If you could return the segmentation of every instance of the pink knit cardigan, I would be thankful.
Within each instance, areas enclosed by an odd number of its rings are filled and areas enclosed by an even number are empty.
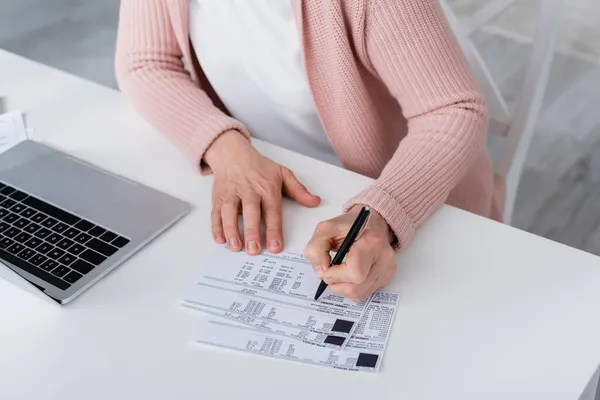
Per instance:
[[[376,179],[373,184],[346,204],[346,208],[355,204],[366,204],[382,214],[396,235],[399,249],[409,242],[415,230],[444,202],[486,217],[500,220],[502,204],[485,144],[487,121],[486,107],[463,55],[446,22],[437,0],[291,0],[299,30],[307,76],[320,119],[334,150],[345,168]],[[250,137],[244,125],[229,115],[202,72],[190,43],[188,27],[188,0],[122,0],[115,67],[120,88],[140,114],[182,150],[204,174],[210,171],[202,159],[209,145],[224,131],[235,129]]]

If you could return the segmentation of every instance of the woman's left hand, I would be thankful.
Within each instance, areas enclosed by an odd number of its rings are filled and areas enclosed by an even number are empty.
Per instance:
[[[346,236],[360,211],[360,207],[354,207],[351,211],[319,224],[305,250],[304,255],[311,263],[318,277],[324,280],[332,293],[358,301],[366,299],[378,289],[390,282],[397,270],[395,252],[390,244],[393,238],[393,234],[383,217],[373,210],[363,231],[352,245],[343,264],[329,268],[331,260],[330,252],[338,249]]]

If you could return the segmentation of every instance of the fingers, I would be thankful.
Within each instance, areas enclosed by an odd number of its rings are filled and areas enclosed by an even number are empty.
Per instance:
[[[328,284],[335,283],[346,283],[356,285],[362,285],[366,282],[369,275],[375,262],[376,251],[368,246],[368,242],[359,239],[352,247],[348,253],[343,264],[339,266],[327,269],[322,277]]]
[[[317,207],[320,203],[320,198],[310,193],[306,188],[296,177],[291,170],[283,167],[283,193],[287,196],[305,207]]]
[[[273,253],[281,252],[283,246],[282,221],[282,198],[280,192],[276,192],[264,197],[262,203],[266,229],[265,233],[267,250]]]
[[[220,200],[217,204],[213,205],[213,208],[211,212],[211,228],[213,237],[215,241],[219,244],[224,244],[225,240],[222,222],[221,215],[221,204]]]
[[[336,246],[335,238],[337,237],[339,233],[335,228],[335,224],[330,221],[325,221],[318,224],[312,237],[308,243],[304,251],[304,256],[312,265],[316,275],[320,278],[330,265],[331,261],[330,251],[334,250]]]
[[[395,262],[391,263],[384,258],[382,258],[373,265],[365,281],[360,284],[344,283],[334,283],[329,285],[328,287],[331,292],[336,295],[349,298],[355,301],[359,302],[364,300],[373,294],[378,289],[388,284],[396,273],[396,266]]]
[[[329,290],[334,294],[338,296],[345,297],[358,302],[362,301],[369,297],[373,293],[377,290],[376,284],[378,279],[376,275],[372,274],[366,281],[361,284],[357,285],[348,283],[335,283],[328,286]]]
[[[216,200],[211,215],[211,221],[213,236],[216,242],[221,244],[226,242],[231,250],[237,251],[242,249],[242,241],[238,225],[239,210],[242,209],[245,248],[247,253],[251,255],[257,255],[262,251],[261,228],[261,217],[264,217],[266,228],[266,239],[267,249],[272,252],[279,252],[283,249],[281,193],[275,193],[271,194],[262,198],[254,192],[242,195],[241,199],[236,195],[231,195],[221,203]]]
[[[261,249],[261,237],[260,233],[261,213],[261,200],[259,196],[254,193],[249,193],[242,196],[242,209],[244,232],[244,236],[246,252],[250,255],[256,255],[260,253]]]
[[[241,201],[239,197],[235,196],[229,196],[223,202],[221,208],[221,216],[224,233],[224,236],[228,244],[229,250],[237,251],[241,250],[242,246],[238,223],[239,212]]]
[[[237,251],[245,247],[248,254],[253,255],[259,254],[262,250],[263,245],[261,235],[261,219],[264,218],[265,226],[266,248],[271,252],[280,252],[283,248],[282,215],[282,191],[297,202],[306,206],[317,206],[320,202],[320,198],[309,193],[307,189],[300,183],[289,169],[281,167],[282,175],[282,186],[277,185],[276,189],[272,189],[273,181],[260,181],[265,177],[259,179],[244,181],[235,187],[229,182],[221,182],[218,190],[214,187],[213,194],[217,199],[214,203],[211,221],[213,237],[218,244],[226,242],[231,250]],[[239,233],[238,220],[240,209],[242,213],[244,229],[244,241]]]
[[[349,298],[356,301],[362,301],[371,295],[378,289],[388,284],[396,273],[397,267],[395,253],[391,247],[386,248],[380,251],[374,250],[368,240],[364,241],[358,241],[348,254],[346,261],[342,265],[330,268],[324,273],[323,278],[328,284],[331,292],[337,295]]]

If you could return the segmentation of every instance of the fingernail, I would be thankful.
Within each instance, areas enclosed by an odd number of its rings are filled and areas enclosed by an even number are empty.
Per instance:
[[[221,236],[216,236],[215,239],[216,242],[220,244],[221,244],[225,243],[225,239]]]
[[[229,246],[232,248],[238,248],[239,246],[239,240],[235,237],[231,237],[229,240]]]
[[[269,244],[269,248],[272,250],[276,250],[278,249],[280,245],[278,240],[270,240]]]
[[[258,246],[256,242],[255,241],[251,241],[249,242],[248,243],[248,249],[251,254],[257,254],[258,252]]]

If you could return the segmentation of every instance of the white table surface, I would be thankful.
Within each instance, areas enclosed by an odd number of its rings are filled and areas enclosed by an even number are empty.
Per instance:
[[[27,112],[27,124],[35,129],[36,137],[86,160],[193,203],[193,212],[68,306],[58,307],[0,280],[0,400],[27,399],[249,399],[478,399],[578,399],[600,361],[600,258],[444,205],[420,231],[409,249],[398,256],[399,272],[389,289],[403,294],[382,368],[379,374],[351,373],[234,352],[194,344],[197,316],[177,305],[183,292],[198,274],[204,262],[216,248],[211,239],[209,225],[211,177],[201,177],[174,147],[141,120],[118,92],[0,51],[0,96],[8,97],[7,109]],[[289,250],[302,250],[317,222],[335,215],[345,200],[371,183],[369,179],[257,141],[260,151],[293,169],[309,188],[324,198],[321,207],[309,211],[286,201],[284,208],[284,232]]]

